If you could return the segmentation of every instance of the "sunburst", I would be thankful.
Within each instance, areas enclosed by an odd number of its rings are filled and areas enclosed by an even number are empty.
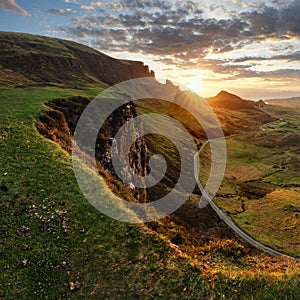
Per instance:
[[[201,94],[201,91],[202,93],[204,87],[203,86],[203,82],[202,77],[203,76],[199,75],[197,76],[193,78],[192,78],[191,82],[188,86],[191,90],[199,94]]]

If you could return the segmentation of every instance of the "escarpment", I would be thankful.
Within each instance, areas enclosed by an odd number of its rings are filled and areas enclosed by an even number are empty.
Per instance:
[[[134,124],[128,121],[135,119],[139,114],[136,102],[130,101],[121,106],[110,115],[103,124],[95,143],[95,157],[99,163],[98,166],[99,173],[105,178],[107,183],[114,193],[130,201],[140,202],[155,201],[169,192],[176,182],[176,177],[178,176],[179,168],[173,159],[167,157],[168,165],[168,169],[163,180],[153,187],[149,188],[141,188],[135,187],[132,178],[134,173],[140,175],[147,175],[150,171],[148,163],[150,157],[154,152],[155,141],[160,141],[159,136],[146,135],[144,138],[142,123]],[[58,143],[65,149],[71,153],[72,149],[72,137],[76,129],[76,125],[86,106],[90,103],[91,99],[79,96],[75,97],[56,99],[46,104],[50,107],[50,110],[43,113],[37,125],[39,131],[46,137]],[[210,205],[200,210],[189,200],[183,205],[169,218],[188,232],[191,225],[195,229],[196,235],[201,238],[204,232],[209,228],[213,232],[207,235],[210,239],[219,236],[233,236],[212,210]],[[117,155],[117,165],[119,172],[126,175],[121,181],[112,162],[113,155]],[[125,134],[119,139],[115,140],[115,136],[122,127]],[[164,146],[171,146],[171,144],[161,145],[164,147],[156,149],[162,154],[167,150]],[[87,130],[92,125],[88,123]],[[130,149],[130,153],[125,149]],[[136,139],[137,136],[143,137]]]
[[[140,122],[137,127],[134,123],[127,122],[139,116],[136,110],[136,104],[133,102],[129,102],[119,108],[107,119],[102,127],[99,140],[98,138],[99,143],[96,147],[96,158],[111,174],[117,176],[115,168],[112,164],[112,156],[115,156],[121,172],[126,172],[127,183],[133,188],[135,188],[131,180],[134,172],[140,175],[145,175],[147,172],[147,151],[148,151],[146,143],[143,137],[143,126]],[[116,139],[114,144],[113,141],[121,127],[124,133],[120,139]],[[130,153],[127,152],[127,149],[131,149]],[[136,139],[137,135],[142,137]],[[125,162],[129,161],[129,165]]]
[[[0,32],[0,67],[1,75],[0,82],[5,85],[29,85],[40,84],[51,85],[55,84],[61,86],[82,87],[87,84],[102,83],[109,85],[113,85],[130,79],[144,77],[154,77],[154,72],[149,70],[148,66],[145,66],[143,62],[138,61],[122,60],[113,58],[87,46],[79,44],[75,42],[52,38],[20,33]],[[5,79],[2,83],[1,77]]]
[[[112,113],[106,120],[99,131],[95,145],[95,158],[108,173],[117,179],[118,176],[112,163],[112,156],[114,152],[120,172],[126,174],[126,183],[132,190],[136,190],[131,179],[134,173],[144,176],[147,172],[147,155],[148,149],[145,141],[143,137],[143,127],[141,123],[137,126],[128,122],[137,116],[136,105],[134,102],[128,102]],[[71,97],[69,98],[58,98],[46,104],[52,109],[43,113],[40,117],[37,126],[40,133],[46,137],[58,143],[71,154],[72,148],[72,137],[74,134],[78,120],[86,107],[90,103],[91,99],[83,97]],[[127,134],[123,135],[114,145],[113,141],[118,131],[122,127]],[[136,139],[132,136],[132,132],[141,137]],[[126,162],[129,154],[129,166]],[[128,155],[126,149],[131,149]],[[88,125],[87,132],[90,128],[91,124]],[[139,193],[137,190],[135,193]]]

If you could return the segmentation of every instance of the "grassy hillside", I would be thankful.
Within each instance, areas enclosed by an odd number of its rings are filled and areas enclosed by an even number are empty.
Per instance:
[[[300,182],[299,173],[299,131],[300,125],[299,121],[300,111],[296,109],[281,108],[274,106],[267,106],[263,109],[277,120],[259,127],[255,130],[250,130],[227,139],[228,157],[226,172],[222,187],[218,194],[217,203],[223,210],[228,212],[242,229],[263,243],[279,250],[300,257],[300,243],[299,239],[300,229],[299,213],[300,209],[299,202],[299,190]]]
[[[300,257],[299,228],[299,212],[298,187],[300,183],[298,174],[299,166],[299,112],[287,109],[283,112],[280,108],[266,106],[260,108],[254,101],[246,101],[237,96],[222,91],[215,97],[208,100],[222,124],[227,143],[228,157],[225,177],[216,199],[218,205],[233,218],[243,230],[264,244],[288,254]],[[201,127],[189,113],[164,101],[148,100],[138,102],[138,109],[140,113],[158,112],[166,114],[179,120],[193,136],[196,144],[200,145],[207,139]],[[152,153],[160,153],[167,157],[167,161],[171,161],[166,177],[161,183],[147,193],[153,198],[172,187],[168,182],[176,182],[180,168],[180,159],[173,144],[169,140],[152,136],[147,136],[147,145]],[[188,201],[183,208],[174,213],[187,223],[198,227],[203,217],[198,217],[199,222],[193,222],[197,217],[195,205]],[[201,157],[202,164],[200,177],[204,186],[210,172],[209,149],[207,145],[206,154]],[[184,103],[192,102],[192,96],[185,91],[176,96]],[[191,106],[194,112],[202,107],[197,103],[203,100],[199,96]],[[196,188],[195,193],[200,193]],[[153,122],[153,128],[157,124]],[[164,128],[168,128],[167,122]]]
[[[227,92],[225,91],[220,91],[215,97],[207,98],[207,101],[214,107],[224,108],[226,109],[233,110],[237,110],[241,111],[246,110],[254,110],[254,104],[252,101],[248,101],[244,100],[238,96]]]
[[[166,233],[170,231],[171,224],[161,222],[162,233],[154,232],[143,226],[125,224],[109,219],[94,209],[80,193],[71,166],[70,156],[56,144],[39,136],[35,126],[36,119],[44,108],[42,104],[54,98],[80,95],[85,96],[94,96],[102,89],[91,89],[83,91],[53,88],[34,88],[18,89],[0,88],[0,166],[1,228],[0,259],[1,269],[0,297],[6,299],[61,298],[84,299],[229,299],[296,299],[300,289],[299,265],[286,259],[277,260],[260,254],[240,256],[245,251],[242,245],[224,241],[206,244],[200,243],[198,248],[179,246],[171,242]],[[103,184],[103,197],[107,200],[113,196]],[[180,230],[173,227],[172,231]]]
[[[99,85],[103,83],[111,85],[133,78],[154,76],[142,62],[122,60],[115,59],[84,45],[73,42],[60,39],[21,33],[0,32],[0,84],[12,86],[19,85],[57,85],[65,87],[82,88],[88,84],[98,83]]]
[[[7,299],[215,299],[298,299],[300,288],[300,264],[288,258],[272,258],[249,247],[228,230],[209,208],[198,209],[199,195],[193,194],[187,203],[171,216],[146,225],[134,225],[117,222],[100,213],[81,194],[74,175],[70,155],[61,147],[72,138],[65,133],[54,135],[56,143],[45,138],[38,133],[36,125],[41,116],[48,117],[50,108],[44,105],[52,100],[60,98],[59,103],[76,101],[75,95],[92,98],[109,85],[132,78],[154,75],[142,63],[113,59],[88,47],[73,42],[25,34],[0,32],[0,208],[1,216],[0,255],[0,298]],[[279,248],[284,244],[283,234],[288,231],[290,240],[297,239],[297,223],[292,223],[291,216],[298,214],[296,186],[291,186],[297,178],[286,174],[296,174],[297,168],[293,168],[299,150],[296,146],[297,117],[288,112],[284,115],[258,109],[252,102],[246,102],[238,97],[224,92],[212,100],[214,108],[222,123],[226,135],[235,135],[229,139],[230,153],[229,158],[230,166],[220,193],[219,204],[225,210],[239,210],[242,204],[247,208],[243,214],[236,214],[236,223],[267,244],[274,245],[273,235],[267,231],[286,213],[285,227],[278,231],[282,239]],[[205,139],[202,130],[194,119],[185,111],[156,100],[138,101],[138,113],[156,112],[165,113],[180,120],[193,136],[198,147]],[[91,180],[100,181],[102,188],[102,201],[109,202],[116,197],[112,190],[129,199],[128,190],[103,170],[102,177],[83,166]],[[176,151],[167,139],[158,139],[154,136],[148,136],[150,154],[159,151],[171,162],[177,161]],[[177,180],[179,165],[174,163],[166,175],[166,190]],[[275,207],[278,218],[268,227],[261,220],[272,221],[272,211]],[[249,194],[259,195],[264,204],[258,207]],[[280,161],[280,172],[269,172],[275,162]],[[188,95],[184,92],[177,94],[178,101],[184,101]],[[67,114],[73,119],[70,106],[62,106]],[[297,249],[289,244],[288,252],[294,254]],[[61,112],[52,112],[60,120],[64,120]],[[255,194],[250,179],[261,180],[255,184]],[[246,199],[239,199],[238,190],[242,190]],[[272,121],[274,126],[265,128],[263,124]],[[168,83],[174,94],[178,92],[177,88]],[[278,152],[274,151],[274,143],[281,145]],[[204,161],[206,174],[209,169],[209,163]],[[259,213],[260,220],[254,218],[254,213]],[[193,99],[190,106],[195,106],[197,99]],[[288,181],[281,186],[283,176]],[[246,143],[255,136],[254,143]],[[268,212],[268,216],[263,215],[263,208]],[[243,166],[243,172],[237,172]]]

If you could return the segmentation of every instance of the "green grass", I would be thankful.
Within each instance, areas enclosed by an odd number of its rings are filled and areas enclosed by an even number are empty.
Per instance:
[[[0,72],[0,85],[13,87],[18,86],[41,86],[43,85],[84,89],[87,84],[101,84],[102,81],[110,84],[128,80],[135,74],[143,72],[144,76],[150,75],[147,68],[140,62],[118,60],[108,56],[90,47],[71,41],[23,33],[0,31],[0,42],[1,46],[0,65],[2,65]],[[110,71],[115,75],[109,76]]]
[[[289,141],[293,141],[294,128],[299,128],[300,124],[296,117],[298,112],[290,111],[290,116],[284,118],[295,124],[288,130],[288,133],[282,133],[280,128],[284,121],[278,121],[278,129],[272,129],[264,130],[261,128],[253,132],[238,135],[227,139],[228,155],[226,173],[226,177],[223,181],[223,185],[219,192],[216,202],[223,211],[227,211],[238,225],[249,234],[262,243],[285,253],[296,256],[300,256],[299,229],[299,221],[297,216],[288,213],[284,210],[284,206],[290,204],[299,205],[299,189],[297,189],[300,183],[298,159],[299,155],[294,146],[282,142],[289,135]],[[267,182],[273,185],[274,191],[268,191],[266,196],[259,196],[255,198],[249,189],[245,189],[243,183],[249,181],[254,181],[252,189],[253,193],[257,193],[259,189],[258,184],[262,186]],[[270,147],[268,144],[273,144],[275,140],[275,145]],[[264,142],[262,146],[260,143],[263,138]]]
[[[14,53],[27,54],[32,54],[32,53],[41,55],[47,53],[51,52],[52,56],[72,58],[73,56],[71,50],[66,46],[70,45],[79,50],[85,51],[89,53],[95,53],[95,50],[92,49],[74,42],[67,44],[58,39],[53,38],[51,39],[40,36],[23,33],[12,33],[0,32],[1,38],[10,40],[12,36],[14,40],[8,44],[4,44],[2,51],[6,51],[14,56]]]
[[[223,274],[208,279],[203,270],[192,266],[187,258],[181,256],[165,242],[148,232],[141,226],[121,223],[100,214],[81,194],[73,173],[70,156],[56,144],[41,137],[35,127],[35,120],[44,109],[43,103],[55,98],[78,95],[93,96],[102,90],[96,88],[83,91],[53,88],[12,89],[0,88],[0,183],[8,188],[7,192],[0,190],[1,231],[0,244],[0,298],[7,299],[188,299],[258,299],[297,299],[300,291],[299,274],[293,272],[285,278],[279,279],[272,277],[268,272],[253,276],[240,273],[240,277],[233,279]],[[103,196],[105,201],[109,201],[111,194],[103,184]]]
[[[264,176],[264,181],[267,182],[279,185],[284,185],[288,186],[289,185],[293,185],[298,186],[300,183],[300,179],[299,170],[295,170],[294,168],[285,168],[284,170],[274,173],[271,174],[265,177]]]

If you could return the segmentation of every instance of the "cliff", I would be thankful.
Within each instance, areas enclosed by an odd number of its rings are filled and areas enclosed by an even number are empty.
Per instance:
[[[138,116],[135,102],[129,102],[116,110],[104,123],[98,135],[95,147],[96,159],[100,163],[99,170],[102,174],[104,172],[114,176],[108,178],[115,181],[118,177],[112,164],[111,156],[113,148],[112,141],[121,127],[126,125],[125,131],[129,133],[117,142],[115,151],[117,154],[118,163],[121,167],[122,172],[126,173],[128,185],[138,199],[142,195],[144,190],[136,189],[131,182],[131,174],[124,162],[129,154],[124,150],[129,148],[132,144],[132,136],[131,131],[134,130],[134,132],[143,136],[143,129],[142,125],[138,126],[130,127],[128,121]],[[71,154],[72,148],[72,137],[75,131],[76,125],[83,111],[92,99],[77,96],[68,98],[58,98],[46,104],[52,109],[45,112],[41,115],[37,124],[38,131],[44,136],[59,144]],[[139,138],[133,143],[129,157],[129,161],[132,168],[137,174],[145,175],[147,172],[147,154],[148,150],[144,138]]]
[[[70,41],[47,37],[21,33],[0,32],[0,72],[1,76],[0,81],[0,85],[31,85],[56,84],[64,86],[79,87],[87,84],[100,83],[111,85],[134,78],[145,77],[155,77],[154,72],[149,70],[148,66],[145,66],[143,62],[138,61],[122,60],[115,59],[87,46]]]

